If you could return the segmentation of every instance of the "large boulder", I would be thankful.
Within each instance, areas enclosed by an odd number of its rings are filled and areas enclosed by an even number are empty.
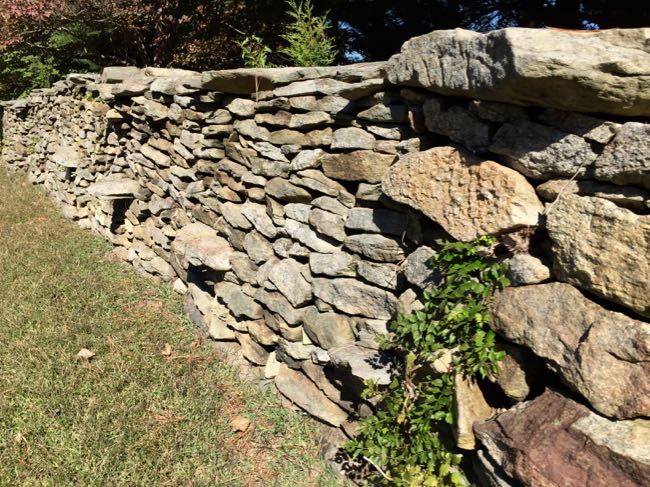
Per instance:
[[[630,116],[650,116],[650,52],[647,48],[650,28],[591,31],[570,31],[550,29],[506,28],[483,34],[460,29],[435,31],[409,40],[402,47],[401,52],[389,59],[386,69],[390,83],[421,87],[446,95],[462,96],[523,105],[541,106],[573,111],[607,113]]]
[[[478,438],[485,448],[484,453],[490,464],[500,466],[508,477],[502,485],[517,485],[555,487],[638,487],[650,485],[650,450],[647,445],[650,434],[650,420],[612,421],[592,412],[584,406],[553,391],[547,391],[534,400],[515,407],[486,422],[475,425],[474,429]]]
[[[407,154],[391,167],[383,179],[382,186],[384,193],[396,201],[413,207],[441,225],[454,238],[468,242],[483,234],[495,234],[526,226],[536,225],[543,208],[532,187],[522,175],[493,161],[484,160],[458,148],[448,146],[435,148],[422,152]]]
[[[647,258],[650,254],[650,216],[636,214],[601,198],[567,195],[560,198],[548,211],[547,228],[553,244],[554,270],[559,280],[568,282],[605,298],[622,304],[644,316],[650,316],[650,265]]]
[[[528,347],[554,370],[569,387],[582,394],[597,411],[607,416],[619,418],[631,418],[650,415],[650,324],[630,318],[621,313],[610,311],[587,299],[574,287],[562,282],[509,288],[498,293],[493,304],[491,327],[498,333],[516,344]]]

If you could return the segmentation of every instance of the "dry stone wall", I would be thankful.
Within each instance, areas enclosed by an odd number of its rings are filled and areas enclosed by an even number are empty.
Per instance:
[[[476,468],[484,485],[650,485],[650,293],[648,257],[650,253],[650,104],[649,29],[577,33],[510,28],[485,35],[458,30],[437,32],[410,41],[390,61],[341,67],[252,69],[198,73],[169,69],[106,68],[101,75],[70,75],[49,89],[33,91],[26,99],[3,104],[2,162],[50,192],[66,216],[115,244],[115,254],[143,273],[168,281],[184,296],[187,314],[214,340],[228,342],[291,402],[339,431],[340,438],[354,433],[354,419],[370,413],[373,406],[360,398],[364,380],[389,383],[392,361],[378,350],[376,337],[385,333],[396,314],[417,310],[424,290],[435,283],[426,264],[441,237],[468,241],[485,234],[498,235],[508,256],[513,285],[495,298],[493,326],[508,354],[493,385],[456,388],[459,447],[476,450]]]

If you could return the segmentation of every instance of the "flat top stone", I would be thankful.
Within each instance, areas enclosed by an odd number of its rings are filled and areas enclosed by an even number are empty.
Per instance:
[[[632,116],[650,116],[650,51],[647,46],[650,35],[650,28],[601,30],[597,31],[574,31],[555,29],[507,28],[483,34],[460,29],[435,31],[409,40],[402,47],[401,52],[390,59],[385,67],[390,83],[421,87],[446,95],[456,95],[515,104],[547,107],[580,112],[596,112]]]
[[[137,181],[129,179],[113,179],[111,180],[104,180],[94,183],[88,187],[88,192],[89,194],[101,199],[124,199],[133,198],[136,193],[142,188]]]
[[[231,269],[230,258],[233,250],[228,242],[224,239],[218,236],[215,230],[205,224],[197,222],[189,224],[178,230],[175,240],[172,243],[172,250],[176,253],[186,258],[188,262],[194,265],[204,265],[212,269],[219,271],[227,271]]]
[[[244,68],[227,70],[209,71],[202,73],[202,88],[236,94],[250,94],[260,91],[272,90],[276,87],[299,81],[323,78],[336,78],[358,80],[366,79],[366,77],[377,77],[384,63],[360,63],[355,65],[339,67],[335,66],[323,67],[291,67],[269,68]]]

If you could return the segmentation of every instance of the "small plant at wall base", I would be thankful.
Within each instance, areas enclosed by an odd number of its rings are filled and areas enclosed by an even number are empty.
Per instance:
[[[489,318],[488,305],[495,291],[509,285],[506,275],[506,266],[497,260],[492,251],[497,241],[492,237],[481,237],[471,243],[443,242],[441,251],[431,259],[430,264],[438,284],[424,293],[423,309],[406,316],[401,316],[393,323],[391,332],[383,341],[382,348],[396,352],[401,358],[394,379],[387,388],[380,389],[370,382],[364,394],[365,398],[375,398],[378,404],[376,413],[360,421],[359,436],[347,443],[344,449],[356,460],[364,460],[373,467],[376,480],[385,485],[408,486],[434,486],[463,485],[464,479],[458,468],[462,457],[456,450],[451,427],[454,423],[453,402],[454,374],[461,374],[467,378],[485,377],[497,371],[497,365],[504,354],[495,350],[495,336],[488,326]],[[436,373],[432,365],[445,351],[452,351],[453,360],[446,372]]]

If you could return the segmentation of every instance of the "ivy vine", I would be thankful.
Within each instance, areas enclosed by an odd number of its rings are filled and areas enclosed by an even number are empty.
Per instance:
[[[364,397],[378,404],[375,414],[360,420],[359,435],[344,446],[352,458],[372,467],[371,479],[381,485],[408,486],[463,486],[464,478],[459,469],[462,456],[456,450],[451,427],[454,423],[453,390],[455,374],[484,378],[497,371],[497,367],[504,354],[495,350],[495,335],[489,328],[489,303],[495,291],[509,285],[505,265],[494,256],[496,241],[493,237],[481,237],[472,242],[441,242],[441,249],[429,262],[437,284],[423,293],[423,309],[406,316],[399,316],[382,342],[382,348],[393,352],[400,358],[395,376],[389,386],[382,388],[368,382]],[[445,371],[436,371],[432,364],[445,353],[451,353],[452,359]]]

